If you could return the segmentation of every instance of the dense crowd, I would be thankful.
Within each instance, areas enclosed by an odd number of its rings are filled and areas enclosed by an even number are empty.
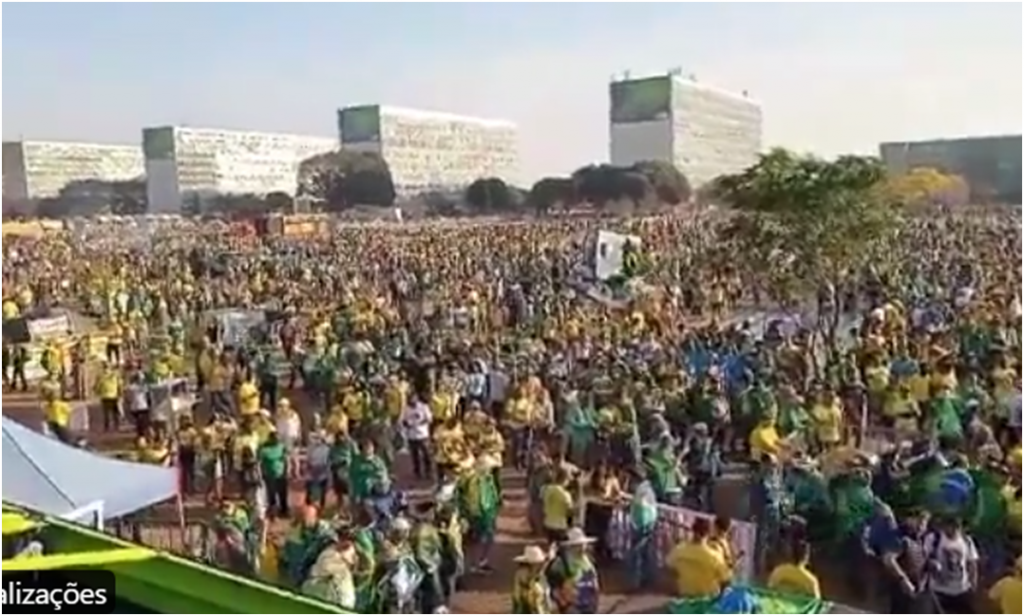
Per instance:
[[[515,613],[598,613],[602,575],[615,559],[628,561],[637,591],[657,584],[661,566],[673,572],[678,598],[734,600],[737,589],[761,582],[774,593],[824,599],[814,563],[819,554],[843,553],[895,613],[973,612],[987,600],[1000,613],[1020,613],[1021,481],[1021,229],[1019,216],[1008,213],[909,219],[862,264],[812,280],[764,274],[729,234],[726,216],[708,213],[626,220],[562,219],[509,223],[342,227],[312,238],[263,238],[180,224],[145,242],[87,241],[65,234],[4,242],[4,387],[27,388],[26,365],[37,360],[46,376],[38,384],[48,431],[69,443],[80,443],[72,422],[72,373],[103,404],[106,431],[136,430],[133,454],[140,462],[178,465],[186,493],[205,496],[218,507],[209,559],[240,574],[258,575],[333,603],[370,613],[441,612],[472,577],[496,574],[490,554],[509,479],[525,476],[535,543],[524,550],[508,583]],[[59,307],[88,315],[98,329],[44,340],[8,340],[6,323]],[[595,276],[595,262],[607,257],[595,240],[600,230],[638,238],[612,276]],[[673,546],[656,540],[660,517],[673,507],[704,513]],[[152,388],[177,379],[192,384],[197,400],[183,408],[153,405]],[[742,481],[741,501],[725,516],[714,493],[723,481]],[[737,553],[733,524],[755,524],[754,554]],[[100,332],[105,342],[98,362],[83,350]],[[305,487],[305,503],[289,498],[295,485]],[[430,499],[411,495],[429,485]]]

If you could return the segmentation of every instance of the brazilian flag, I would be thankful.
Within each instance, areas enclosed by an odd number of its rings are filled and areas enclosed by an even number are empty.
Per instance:
[[[833,606],[825,601],[753,588],[734,588],[727,591],[719,598],[681,600],[670,603],[665,612],[671,614],[823,614],[832,612]]]

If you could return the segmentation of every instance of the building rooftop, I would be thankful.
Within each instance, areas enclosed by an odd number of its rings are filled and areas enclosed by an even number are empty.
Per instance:
[[[224,134],[241,134],[253,136],[278,137],[289,137],[298,139],[313,140],[320,140],[334,142],[338,139],[334,137],[328,137],[317,135],[310,135],[296,134],[284,132],[260,131],[254,131],[242,129],[217,128],[182,125],[163,125],[159,126],[143,127],[145,131],[156,130],[169,130],[199,133]]]
[[[414,119],[419,119],[427,121],[445,121],[479,125],[497,128],[517,128],[517,123],[508,120],[484,118],[445,112],[415,109],[389,105],[354,105],[343,108],[342,110],[363,107],[377,107],[382,115],[394,115]]]
[[[1008,134],[1006,135],[991,135],[948,137],[887,141],[880,144],[883,147],[897,147],[914,145],[919,144],[948,144],[969,142],[990,141],[1022,141],[1022,135],[1018,134]]]
[[[625,83],[635,81],[640,81],[657,78],[666,78],[670,79],[675,83],[687,87],[712,93],[729,98],[750,103],[752,105],[761,106],[760,101],[750,95],[746,92],[736,92],[707,83],[701,81],[695,77],[681,75],[670,73],[653,73],[639,76],[631,74],[627,77],[612,80],[612,83]]]
[[[141,144],[119,144],[99,143],[72,141],[34,140],[15,140],[13,141],[3,141],[4,146],[16,145],[25,146],[50,147],[71,147],[90,148],[100,150],[119,150],[136,149],[141,151]]]

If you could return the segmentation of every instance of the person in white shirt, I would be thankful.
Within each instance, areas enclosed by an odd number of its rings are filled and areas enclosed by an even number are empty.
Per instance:
[[[151,423],[149,389],[141,373],[133,376],[125,390],[126,409],[134,421],[138,438],[144,437],[148,434]]]
[[[432,478],[432,463],[430,453],[430,447],[431,425],[433,421],[432,413],[429,406],[421,399],[414,397],[404,411],[401,419],[403,435],[407,443],[412,461],[414,473],[417,479],[423,480]]]
[[[936,532],[930,535],[926,541],[925,547],[930,577],[930,588],[940,608],[940,613],[951,614],[968,614],[973,612],[973,595],[978,586],[980,557],[976,544],[964,531],[960,522],[954,518],[940,520]]]
[[[1016,433],[1019,438],[1021,436],[1022,422],[1022,399],[1021,394],[1018,393],[1010,406],[1010,414],[1009,425]]]

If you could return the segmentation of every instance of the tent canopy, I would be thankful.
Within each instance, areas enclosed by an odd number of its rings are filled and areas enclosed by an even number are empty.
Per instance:
[[[178,491],[178,475],[176,469],[124,462],[69,446],[27,428],[4,416],[3,421],[2,459],[4,471],[3,501],[56,517],[64,516],[101,502],[105,519],[121,517],[175,497]]]

